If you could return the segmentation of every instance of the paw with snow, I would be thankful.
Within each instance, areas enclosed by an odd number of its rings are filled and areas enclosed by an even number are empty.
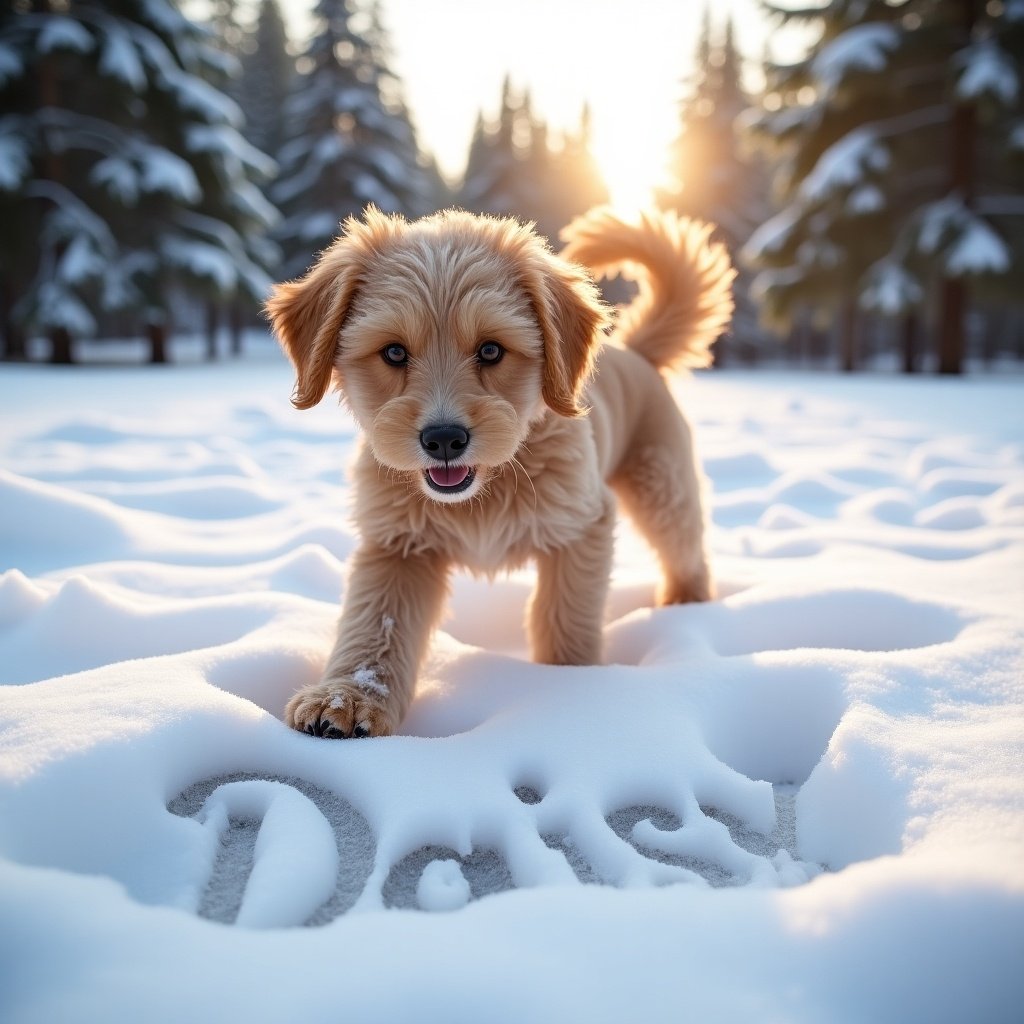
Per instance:
[[[398,715],[391,706],[387,687],[377,681],[372,670],[359,669],[350,677],[328,680],[303,688],[293,695],[285,709],[285,722],[296,730],[318,737],[341,739],[391,735],[396,727]]]

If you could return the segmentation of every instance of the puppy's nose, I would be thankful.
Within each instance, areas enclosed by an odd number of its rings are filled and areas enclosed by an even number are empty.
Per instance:
[[[451,424],[426,427],[420,434],[420,442],[423,449],[434,458],[447,461],[455,459],[463,453],[469,443],[470,437],[469,432],[459,426]]]

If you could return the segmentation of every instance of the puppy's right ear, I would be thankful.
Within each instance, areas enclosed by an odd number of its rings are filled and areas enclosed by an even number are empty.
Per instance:
[[[275,285],[265,307],[276,336],[295,368],[297,377],[292,402],[298,409],[308,409],[320,402],[330,385],[339,332],[363,271],[361,256],[349,237],[343,236],[336,239],[303,278]]]
[[[324,251],[303,278],[275,285],[265,306],[275,334],[295,368],[297,377],[292,403],[299,409],[308,409],[318,404],[330,386],[340,331],[353,298],[364,277],[369,262],[405,225],[401,217],[385,215],[372,206],[365,211],[362,221],[352,216],[345,221],[342,234]]]

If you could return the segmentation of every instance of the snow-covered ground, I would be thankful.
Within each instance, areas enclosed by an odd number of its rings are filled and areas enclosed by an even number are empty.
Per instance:
[[[558,669],[526,662],[519,617],[530,579],[456,580],[449,622],[436,639],[402,737],[333,742],[293,733],[278,720],[290,691],[315,678],[328,647],[353,537],[343,471],[354,438],[347,416],[331,404],[308,414],[289,409],[290,370],[263,344],[253,357],[212,367],[0,367],[0,670],[0,859],[0,1018],[6,1022],[240,1020],[468,1021],[1012,1021],[1024,1003],[1024,740],[1021,659],[1024,612],[1024,380],[700,374],[680,386],[714,487],[714,553],[723,598],[712,605],[650,610],[654,563],[626,525],[621,530],[604,668]]]

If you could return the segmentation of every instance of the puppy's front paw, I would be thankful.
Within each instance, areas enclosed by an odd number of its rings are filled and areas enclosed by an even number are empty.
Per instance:
[[[350,680],[342,680],[321,683],[303,688],[292,697],[285,710],[285,722],[293,728],[314,736],[336,739],[356,738],[391,735],[395,726],[388,704],[387,696],[368,690],[366,686]]]

